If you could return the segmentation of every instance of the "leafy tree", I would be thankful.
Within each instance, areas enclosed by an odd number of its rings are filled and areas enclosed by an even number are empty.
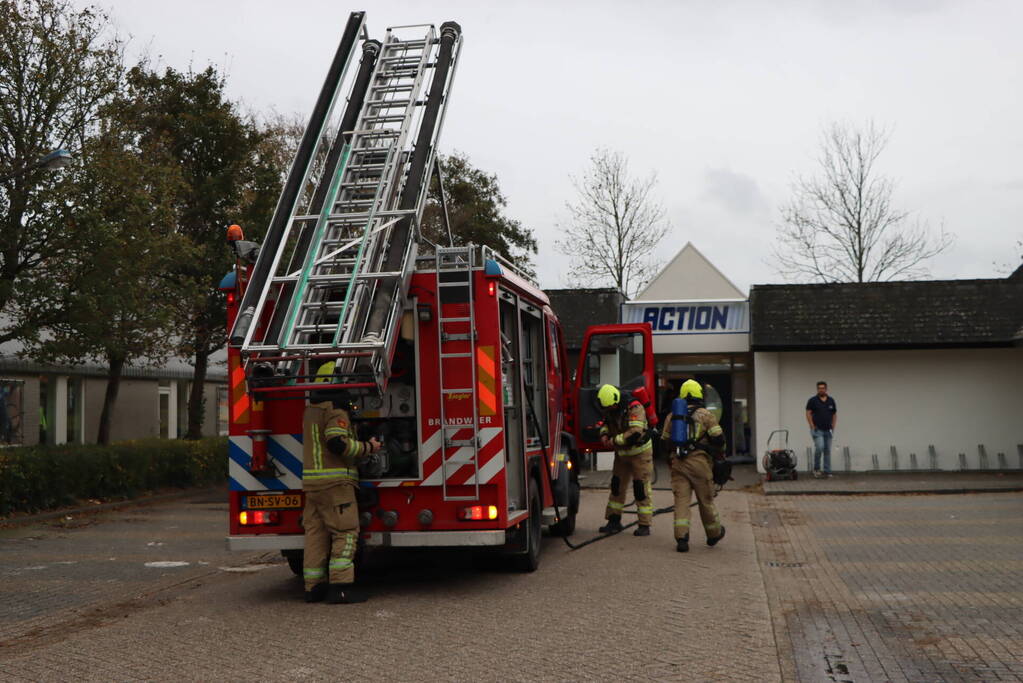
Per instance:
[[[952,245],[952,237],[943,231],[933,234],[925,224],[910,222],[909,214],[893,205],[894,181],[876,171],[876,162],[887,145],[889,135],[871,123],[860,129],[832,122],[822,134],[818,176],[799,178],[793,185],[793,199],[783,208],[775,255],[778,271],[787,277],[849,282],[878,281],[927,276],[926,261]]]
[[[537,243],[532,231],[504,214],[507,200],[500,190],[496,176],[473,166],[465,154],[457,152],[441,159],[448,216],[455,245],[471,243],[490,247],[528,273],[532,274],[532,254],[537,253]],[[441,202],[440,188],[433,174],[420,230],[425,237],[436,244],[448,245],[448,238]]]
[[[657,183],[656,173],[652,173],[644,178],[635,178],[630,175],[627,158],[621,153],[599,148],[591,155],[590,165],[581,179],[572,179],[577,192],[577,201],[567,203],[570,219],[563,229],[563,238],[556,242],[558,249],[571,258],[576,282],[588,285],[609,281],[621,291],[631,296],[655,274],[660,265],[652,257],[670,228],[665,209],[652,195]]]
[[[74,363],[89,359],[107,364],[108,381],[98,428],[97,442],[107,444],[123,370],[134,361],[163,362],[171,352],[177,301],[187,284],[176,279],[176,272],[189,255],[189,246],[175,231],[173,198],[181,182],[174,160],[165,148],[156,143],[136,144],[137,137],[123,119],[111,118],[105,121],[100,132],[83,143],[80,162],[69,170],[69,180],[60,196],[66,221],[75,226],[75,252],[48,261],[43,268],[47,277],[36,286],[36,327],[43,328],[26,351],[38,360]],[[119,116],[128,108],[111,107]]]
[[[168,68],[162,73],[154,73],[143,66],[132,69],[128,75],[129,98],[134,104],[143,140],[165,144],[177,162],[184,182],[174,198],[178,231],[191,245],[189,262],[178,267],[177,278],[191,284],[190,295],[181,300],[178,313],[180,329],[178,352],[191,358],[195,367],[188,405],[188,427],[186,438],[200,438],[203,419],[203,388],[211,356],[226,344],[226,300],[215,284],[233,265],[225,240],[225,228],[234,222],[242,225],[250,239],[256,238],[269,222],[278,196],[284,170],[280,166],[282,155],[273,130],[259,127],[224,95],[224,77],[211,66],[200,72],[181,72]]]
[[[59,147],[80,153],[82,143],[97,120],[100,107],[115,95],[123,72],[121,43],[111,32],[108,17],[94,8],[76,9],[69,0],[0,0],[0,177],[26,168],[48,152]],[[34,299],[41,267],[49,260],[63,260],[81,249],[70,225],[62,221],[60,208],[55,200],[60,185],[69,181],[59,175],[35,169],[0,183],[0,310],[4,315],[4,326],[0,331],[0,342],[29,335],[38,318],[27,324],[26,315],[37,312]]]

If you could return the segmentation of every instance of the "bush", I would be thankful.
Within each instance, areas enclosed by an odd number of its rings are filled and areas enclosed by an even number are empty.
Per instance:
[[[22,447],[0,450],[0,517],[16,512],[33,512],[74,504],[83,499],[129,499],[145,492],[168,487],[185,488],[226,482],[228,461],[226,437],[190,441],[153,439],[115,443],[108,446],[80,445]]]

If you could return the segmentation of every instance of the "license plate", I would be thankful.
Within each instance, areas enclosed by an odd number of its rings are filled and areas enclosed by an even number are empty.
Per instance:
[[[293,509],[302,507],[302,496],[299,494],[265,494],[263,495],[252,495],[246,496],[245,505],[246,509]]]

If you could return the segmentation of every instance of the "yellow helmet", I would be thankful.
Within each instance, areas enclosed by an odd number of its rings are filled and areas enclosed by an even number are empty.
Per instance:
[[[599,389],[597,395],[598,400],[602,408],[609,408],[616,405],[620,402],[620,392],[616,387],[610,384],[604,384]]]
[[[329,361],[321,365],[317,371],[315,382],[318,383],[333,383],[332,380],[336,365],[334,361]]]
[[[683,383],[680,389],[679,397],[684,399],[691,397],[702,400],[704,396],[702,387],[696,380],[690,379]]]

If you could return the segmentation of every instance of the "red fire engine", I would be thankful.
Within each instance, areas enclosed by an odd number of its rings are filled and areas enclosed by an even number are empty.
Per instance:
[[[560,325],[545,294],[524,274],[486,248],[429,245],[418,233],[430,172],[439,172],[434,153],[463,37],[455,23],[391,28],[382,42],[365,39],[364,14],[355,12],[350,18],[262,245],[246,242],[234,226],[229,234],[238,264],[221,284],[228,301],[230,408],[230,548],[241,550],[281,550],[297,573],[302,563],[302,415],[310,391],[344,389],[357,403],[352,420],[362,439],[379,436],[383,455],[360,473],[360,531],[367,546],[488,548],[507,554],[522,570],[536,569],[543,524],[560,534],[572,534],[579,502],[577,453],[597,446],[596,435],[582,426],[597,423],[593,394],[601,382],[653,389],[649,325],[607,326],[589,331],[575,382],[570,379]],[[340,123],[331,118],[343,84],[350,88]],[[355,75],[345,76],[359,45],[362,57]],[[317,372],[327,362],[335,364],[328,384]]]

